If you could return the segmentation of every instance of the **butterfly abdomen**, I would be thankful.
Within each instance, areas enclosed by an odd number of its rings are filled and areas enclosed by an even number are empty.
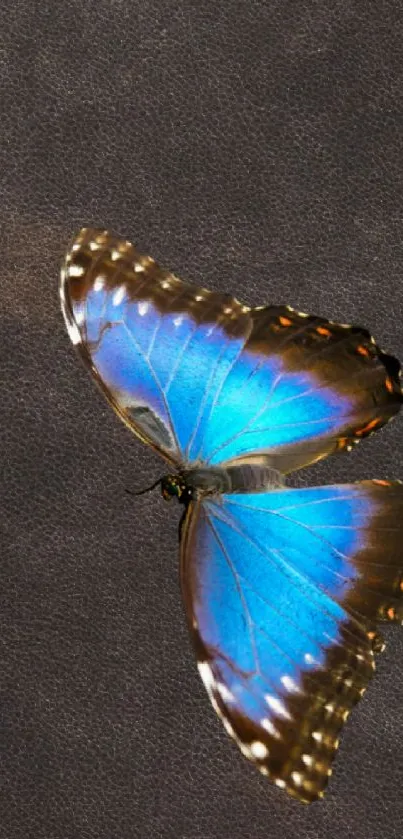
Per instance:
[[[259,464],[259,463],[246,462],[239,464],[235,464],[227,468],[227,473],[231,483],[231,492],[252,492],[267,491],[271,489],[278,488],[284,485],[284,477],[281,473],[269,466]]]
[[[208,467],[202,467],[184,472],[184,479],[186,484],[201,495],[212,495],[219,494],[266,491],[273,488],[283,486],[284,480],[280,473],[270,467],[261,464],[244,462],[240,464],[235,464],[226,468]]]

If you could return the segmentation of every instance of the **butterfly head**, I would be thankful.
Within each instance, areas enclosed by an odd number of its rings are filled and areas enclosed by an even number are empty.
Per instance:
[[[176,497],[180,503],[188,504],[192,497],[192,489],[188,486],[183,477],[179,474],[175,475],[168,475],[163,477],[160,482],[162,495],[165,501],[169,501],[174,497]]]

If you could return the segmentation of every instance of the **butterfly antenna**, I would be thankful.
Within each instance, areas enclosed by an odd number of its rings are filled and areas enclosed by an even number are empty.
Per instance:
[[[137,491],[132,491],[126,488],[125,487],[125,492],[130,495],[133,496],[140,496],[156,488],[161,482],[161,478],[159,478],[151,485],[141,490]]]

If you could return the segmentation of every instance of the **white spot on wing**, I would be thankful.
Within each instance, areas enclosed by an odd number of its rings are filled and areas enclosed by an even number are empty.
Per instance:
[[[145,267],[140,263],[135,263],[134,267],[134,271],[137,273],[141,273],[145,271]]]
[[[212,693],[216,683],[211,669],[207,662],[198,662],[197,666],[201,678],[210,697],[212,696]]]
[[[148,311],[149,307],[149,303],[144,301],[138,303],[138,311],[140,316],[144,316]]]
[[[97,292],[101,291],[104,287],[105,283],[105,277],[101,275],[99,275],[96,279],[93,286],[93,291]]]
[[[272,736],[277,739],[279,739],[280,735],[277,729],[271,721],[267,718],[263,718],[260,722],[261,727],[265,729]]]
[[[122,302],[125,296],[126,292],[125,286],[121,284],[116,290],[113,295],[112,302],[115,307],[119,306]]]
[[[265,694],[265,700],[269,706],[277,715],[286,719],[291,720],[292,718],[282,702],[276,697],[269,694]]]
[[[275,786],[276,784],[279,788],[284,789],[286,786],[286,784],[284,780],[280,778],[278,778],[274,780]]]
[[[303,783],[303,778],[302,774],[296,771],[295,771],[291,773],[291,778],[295,784],[295,785],[299,786]]]
[[[283,675],[280,680],[283,685],[286,689],[288,691],[293,693],[297,693],[301,692],[301,690],[297,683],[296,683],[294,679],[293,679],[287,675]]]
[[[121,253],[116,249],[112,249],[111,253],[111,257],[112,261],[116,261],[121,257]]]
[[[266,745],[262,742],[256,740],[251,743],[250,748],[252,755],[257,759],[263,760],[263,759],[267,758],[269,751]]]
[[[230,703],[234,703],[235,697],[233,693],[228,689],[224,683],[218,682],[216,684],[217,691],[221,694],[220,695],[224,702]]]
[[[175,327],[179,327],[183,322],[184,321],[184,317],[183,315],[179,315],[173,319],[173,323]]]
[[[306,663],[311,665],[315,664],[315,660],[313,656],[309,653],[307,653],[304,655],[304,659]]]
[[[312,756],[308,754],[303,754],[302,756],[302,760],[305,765],[311,767],[313,766],[314,762],[314,760]]]
[[[72,264],[67,266],[67,272],[68,276],[73,277],[80,277],[84,274],[84,270],[83,266],[74,264]]]

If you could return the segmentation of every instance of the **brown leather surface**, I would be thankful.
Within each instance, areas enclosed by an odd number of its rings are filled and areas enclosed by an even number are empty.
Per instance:
[[[285,303],[338,320],[358,322],[373,331],[382,347],[403,358],[402,141],[401,82],[403,27],[400,5],[393,2],[291,2],[235,0],[231,3],[118,0],[47,0],[41,3],[18,0],[0,5],[0,66],[1,390],[0,447],[2,452],[0,594],[1,839],[169,839],[336,839],[350,835],[362,839],[402,837],[403,632],[392,629],[373,684],[347,725],[326,800],[309,808],[288,799],[244,762],[213,716],[195,667],[185,628],[177,578],[177,527],[180,511],[154,495],[131,500],[123,491],[152,482],[165,467],[118,422],[75,357],[60,315],[57,289],[59,265],[70,238],[84,224],[112,227],[188,280],[235,294],[248,303]],[[403,421],[401,417],[352,452],[303,473],[309,483],[366,478],[403,478]]]

